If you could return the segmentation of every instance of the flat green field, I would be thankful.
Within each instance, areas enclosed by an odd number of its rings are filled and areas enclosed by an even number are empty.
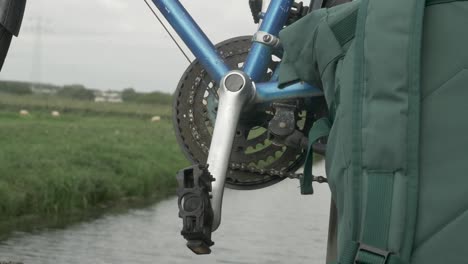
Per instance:
[[[0,110],[11,111],[18,111],[21,109],[25,109],[29,111],[59,111],[62,113],[85,114],[90,115],[124,116],[146,118],[156,115],[166,119],[170,119],[171,113],[171,107],[168,105],[158,105],[127,103],[107,103],[103,102],[97,103],[90,101],[75,100],[51,96],[25,95],[19,96],[0,92]]]
[[[25,215],[58,215],[95,208],[105,204],[131,198],[148,198],[154,196],[163,196],[174,192],[176,184],[175,177],[176,171],[188,165],[178,147],[168,115],[170,111],[169,106],[143,106],[144,111],[131,112],[139,106],[125,104],[101,105],[90,102],[88,107],[79,107],[75,101],[64,105],[76,107],[76,109],[67,111],[59,117],[51,117],[49,109],[59,109],[56,104],[41,108],[38,101],[13,96],[17,103],[0,101],[0,106],[4,106],[0,113],[0,222],[7,222]],[[162,108],[165,112],[160,122],[153,123],[146,117],[159,114]],[[20,116],[18,112],[24,107],[31,113],[27,116]],[[37,106],[31,110],[31,104]]]

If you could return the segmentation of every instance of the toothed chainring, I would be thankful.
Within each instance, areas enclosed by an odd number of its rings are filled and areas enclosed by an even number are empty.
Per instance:
[[[286,178],[288,173],[295,172],[303,163],[305,155],[303,149],[274,145],[268,138],[268,133],[267,129],[269,121],[273,118],[273,110],[267,105],[260,105],[241,114],[241,118],[238,125],[231,155],[230,166],[226,181],[226,186],[235,189],[258,189],[274,184]],[[181,78],[174,97],[173,122],[179,144],[187,158],[194,163],[205,164],[208,155],[217,109],[218,95],[217,91],[218,85],[207,73],[197,59],[190,65]],[[242,68],[248,54],[251,44],[252,36],[243,36],[224,41],[216,46],[220,54],[231,69]],[[304,100],[294,100],[286,102],[296,104],[298,108],[296,129],[306,134],[313,122],[313,113],[306,109]],[[272,55],[268,71],[265,75],[265,81],[269,80],[280,59]]]

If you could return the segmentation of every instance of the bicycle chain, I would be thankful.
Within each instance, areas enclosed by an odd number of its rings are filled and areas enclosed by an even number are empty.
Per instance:
[[[230,163],[228,167],[229,170],[249,173],[261,176],[279,177],[283,178],[296,179],[300,179],[303,177],[303,173],[287,172],[279,170],[271,169],[261,169],[253,167],[249,167],[244,164],[240,163]],[[313,181],[320,183],[324,183],[328,182],[326,177],[320,176],[313,176]],[[223,60],[228,58],[233,55],[228,53],[219,54]],[[197,80],[203,83],[201,84],[207,85],[204,79],[204,75]],[[189,147],[185,144],[184,144],[187,150]],[[199,85],[194,85],[197,86]]]
[[[262,175],[277,177],[285,178],[286,177],[290,179],[300,179],[304,176],[303,173],[288,172],[280,171],[282,170],[266,169],[260,169],[252,167],[245,166],[245,164],[237,163],[232,163],[229,165],[229,169],[236,171],[246,172],[254,174],[264,176]],[[327,178],[323,176],[313,176],[313,181],[320,183],[324,183],[328,182]]]

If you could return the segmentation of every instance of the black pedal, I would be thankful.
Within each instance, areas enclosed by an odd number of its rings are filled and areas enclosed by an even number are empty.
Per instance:
[[[177,190],[179,211],[179,217],[183,219],[183,228],[181,232],[182,236],[187,240],[187,247],[192,250],[195,254],[211,254],[210,247],[215,244],[211,239],[213,217],[213,213],[210,201],[211,183],[214,179],[209,173],[206,166],[200,165],[193,166],[179,171],[177,175],[179,186]]]

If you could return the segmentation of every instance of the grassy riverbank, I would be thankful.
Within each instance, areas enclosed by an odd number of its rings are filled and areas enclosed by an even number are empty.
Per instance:
[[[177,145],[168,114],[170,110],[170,106],[141,106],[137,112],[138,105],[128,104],[97,104],[90,102],[85,106],[79,106],[80,102],[47,103],[46,105],[34,98],[10,96],[12,100],[0,99],[0,168],[0,225],[28,215],[50,216],[63,215],[90,210],[113,202],[137,198],[148,198],[156,195],[163,196],[174,191],[176,184],[174,175],[177,170],[188,165]],[[51,117],[49,109],[68,110],[59,117]],[[161,115],[162,121],[153,123],[148,119],[152,115]],[[18,111],[23,108],[31,112],[29,116],[19,116]]]

